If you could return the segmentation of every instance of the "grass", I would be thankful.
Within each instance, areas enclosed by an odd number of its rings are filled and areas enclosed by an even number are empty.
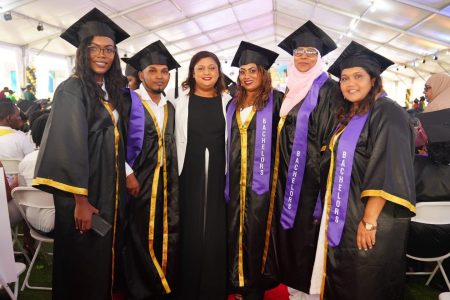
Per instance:
[[[407,276],[405,291],[405,300],[437,300],[440,293],[446,291],[446,286],[442,276],[439,271],[429,286],[425,286],[426,276]],[[46,286],[51,286],[52,266],[52,257],[46,254],[42,254],[42,252],[52,252],[52,245],[44,244],[43,249],[40,254],[34,267],[30,279],[30,283],[33,285]],[[19,292],[19,300],[51,300],[51,291],[43,291],[26,289],[22,292]],[[0,290],[0,300],[4,300],[9,299],[5,291]],[[20,278],[20,283],[22,284],[25,276],[25,271]],[[18,256],[16,261],[24,261],[23,257]]]

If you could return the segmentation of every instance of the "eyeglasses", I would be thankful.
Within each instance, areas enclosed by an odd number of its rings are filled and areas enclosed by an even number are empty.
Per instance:
[[[213,65],[211,65],[207,67],[203,66],[199,66],[194,69],[195,72],[201,73],[205,73],[206,69],[207,70],[212,73],[215,73],[217,70],[218,69],[217,66]]]
[[[109,57],[113,57],[116,51],[117,50],[113,47],[111,47],[101,48],[95,45],[91,45],[87,47],[90,53],[90,54],[97,55],[98,55],[103,52],[103,55]]]
[[[431,86],[429,86],[425,85],[424,90],[424,92],[426,92],[431,89]]]
[[[314,57],[318,55],[318,51],[314,49],[310,48],[298,48],[293,50],[293,55],[297,57],[301,57],[304,54],[306,54],[307,57]]]

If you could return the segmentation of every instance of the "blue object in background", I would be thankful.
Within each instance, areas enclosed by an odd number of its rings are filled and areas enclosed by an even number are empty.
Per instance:
[[[14,69],[13,71],[10,71],[10,77],[11,85],[10,89],[11,89],[16,92],[17,92],[18,88],[17,90],[17,73]]]
[[[55,75],[55,71],[49,71],[48,89],[49,94],[54,92],[54,83]]]

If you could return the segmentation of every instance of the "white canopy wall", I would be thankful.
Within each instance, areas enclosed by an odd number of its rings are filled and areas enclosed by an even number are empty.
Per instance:
[[[39,56],[46,56],[48,68],[62,68],[61,57],[69,57],[66,62],[72,63],[76,48],[59,38],[59,34],[80,17],[94,7],[99,8],[127,31],[132,37],[118,45],[120,55],[131,55],[150,43],[159,39],[165,44],[182,66],[179,79],[185,78],[190,58],[199,50],[210,50],[218,55],[229,74],[234,72],[229,64],[241,40],[245,40],[268,48],[280,53],[278,64],[287,64],[292,57],[276,46],[280,41],[306,21],[311,20],[322,28],[341,46],[324,58],[326,64],[330,65],[350,41],[354,40],[397,62],[383,76],[389,94],[403,104],[407,88],[411,88],[411,100],[421,95],[424,81],[430,74],[450,71],[450,0],[339,0],[154,0],[68,0],[0,0],[0,14],[11,13],[12,21],[0,20],[0,49],[16,49],[6,59],[0,60],[0,86],[10,84],[4,82],[14,67],[21,87],[25,84],[24,68]],[[66,66],[66,70],[55,72],[61,76],[56,82],[70,74],[71,67]],[[44,31],[37,31],[36,27],[40,23],[44,26]],[[46,89],[38,88],[42,92]]]

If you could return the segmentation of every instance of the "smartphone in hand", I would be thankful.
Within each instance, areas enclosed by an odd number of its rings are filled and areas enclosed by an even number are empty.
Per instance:
[[[111,228],[112,228],[112,225],[105,220],[98,214],[93,214],[92,217],[92,230],[102,237],[106,236]]]

